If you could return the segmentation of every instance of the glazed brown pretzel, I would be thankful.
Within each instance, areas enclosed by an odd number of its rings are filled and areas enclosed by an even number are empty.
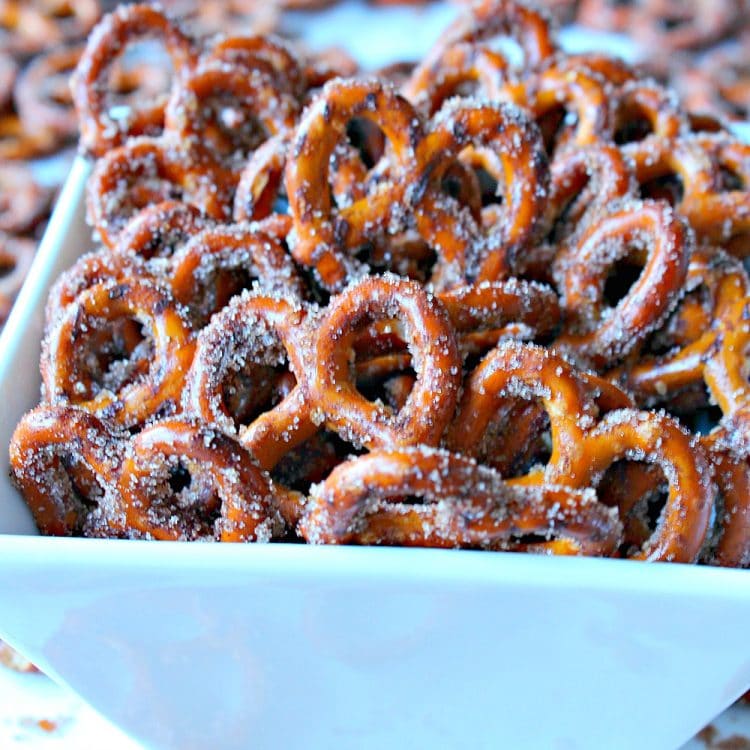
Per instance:
[[[67,536],[84,532],[95,533],[99,525],[109,526],[104,518],[107,514],[104,499],[105,492],[115,481],[120,462],[121,442],[107,425],[91,413],[74,407],[43,405],[26,414],[16,428],[10,443],[10,466],[14,481],[24,495],[39,529],[43,534]]]
[[[118,491],[121,498],[124,526],[128,534],[163,540],[190,540],[206,538],[224,542],[270,541],[280,530],[282,523],[278,512],[276,492],[269,478],[254,463],[250,454],[232,438],[207,426],[184,420],[170,419],[148,426],[130,441],[118,480]],[[175,477],[169,470],[188,472],[190,479],[189,486],[180,492],[173,489],[169,480]],[[174,502],[173,496],[182,494],[181,501]]]
[[[196,55],[192,41],[183,33],[181,29],[158,9],[148,4],[122,5],[105,17],[92,33],[71,82],[72,91],[81,133],[81,146],[86,152],[98,157],[103,155],[109,150],[123,144],[128,136],[160,133],[163,127],[165,101],[161,98],[148,102],[140,102],[129,111],[125,120],[114,120],[109,110],[108,98],[109,92],[108,79],[117,56],[130,44],[137,40],[154,35],[164,44],[171,61],[174,75],[178,79],[195,63]]]
[[[186,374],[193,357],[194,345],[190,328],[170,296],[160,288],[145,280],[129,279],[100,283],[84,291],[65,309],[45,340],[41,369],[47,399],[55,403],[70,403],[100,415],[110,416],[119,424],[130,426],[139,424],[166,410],[174,409],[178,405]],[[93,337],[102,323],[112,325],[134,319],[150,333],[151,352],[127,351],[123,353],[138,357],[131,365],[138,373],[146,365],[146,371],[131,382],[127,372],[114,371],[112,385],[108,386],[107,372],[92,372],[92,363],[86,359],[86,337]],[[96,364],[94,370],[101,368],[102,364]]]
[[[354,266],[349,251],[386,228],[400,203],[408,199],[405,192],[416,176],[415,148],[422,136],[421,121],[414,109],[391,88],[376,81],[351,81],[328,82],[302,117],[291,146],[285,174],[285,185],[294,226],[295,241],[291,250],[299,264],[315,268],[321,282],[328,289],[341,289]],[[389,179],[376,186],[366,197],[342,209],[332,208],[328,187],[330,158],[338,142],[344,137],[347,124],[355,117],[371,120],[383,130],[390,143]]]
[[[499,474],[462,456],[424,447],[375,451],[342,464],[333,471],[325,482],[314,489],[299,528],[306,540],[315,543],[396,544],[410,546],[451,547],[472,547],[488,549],[526,548],[539,552],[595,555],[611,553],[619,541],[620,527],[613,514],[597,502],[593,493],[578,493],[556,486],[513,487],[503,482]],[[399,499],[415,495],[424,501],[418,504],[403,504]],[[540,535],[547,540],[525,544],[524,535]]]
[[[551,282],[553,262],[561,246],[583,227],[600,214],[614,201],[633,195],[635,187],[627,160],[618,147],[607,143],[599,143],[586,147],[578,148],[571,146],[558,151],[550,166],[550,180],[546,206],[540,222],[539,236],[544,237],[545,241],[525,249],[516,258],[515,269],[519,274]]]
[[[673,419],[661,413],[623,409],[607,414],[596,427],[587,433],[579,451],[567,468],[565,478],[559,478],[564,484],[579,487],[591,486],[601,474],[617,460],[638,460],[657,464],[663,471],[669,486],[669,492],[666,504],[654,533],[633,557],[643,559],[682,562],[692,562],[697,559],[707,535],[712,511],[715,488],[711,480],[711,469],[699,444]]]
[[[691,386],[705,381],[724,414],[729,416],[750,399],[750,390],[745,379],[745,358],[750,336],[744,329],[745,304],[750,286],[745,273],[738,263],[721,252],[702,249],[693,254],[689,268],[687,283],[688,295],[675,312],[675,318],[658,342],[660,346],[671,346],[667,354],[653,355],[641,353],[636,362],[610,373],[610,377],[619,381],[646,404],[659,403]],[[704,294],[708,299],[701,303]]]
[[[251,225],[234,224],[216,226],[196,234],[173,257],[171,265],[171,287],[175,301],[190,307],[198,328],[205,324],[213,314],[221,309],[243,288],[249,288],[254,278],[265,294],[282,296],[288,301],[302,299],[305,293],[303,285],[291,258],[279,242]]]
[[[185,73],[179,85],[174,88],[165,113],[165,129],[183,143],[200,142],[221,163],[236,170],[245,162],[254,149],[269,137],[289,129],[294,125],[299,106],[295,99],[274,85],[274,79],[255,71],[251,72],[241,66],[231,67],[219,62],[206,62]]]
[[[461,364],[454,333],[441,306],[417,284],[391,275],[381,277],[369,277],[350,287],[333,300],[318,326],[315,338],[315,360],[310,384],[315,410],[322,412],[327,427],[353,443],[371,448],[421,444],[436,445],[453,414],[460,382]],[[379,319],[394,320],[401,340],[408,342],[417,379],[405,406],[396,414],[390,413],[384,406],[368,401],[356,388],[350,372],[350,364],[358,329]]]
[[[549,418],[552,445],[551,454],[544,476],[551,482],[560,482],[581,451],[586,433],[595,424],[602,412],[629,406],[631,402],[623,392],[596,376],[580,372],[562,358],[541,347],[506,341],[490,352],[466,380],[456,416],[447,433],[446,442],[449,449],[479,458],[488,448],[486,437],[492,421],[511,401],[539,399]],[[526,478],[534,482],[538,471]]]
[[[626,203],[595,220],[577,237],[562,249],[556,260],[555,268],[567,320],[563,334],[557,340],[557,346],[601,366],[614,363],[630,351],[664,320],[678,299],[685,281],[692,247],[692,238],[684,224],[665,203],[642,201]],[[607,271],[616,260],[626,257],[635,246],[645,258],[643,271],[626,296],[605,314],[604,291]]]
[[[125,225],[117,238],[117,244],[113,249],[115,254],[130,256],[150,260],[154,258],[165,259],[171,258],[191,237],[207,228],[212,222],[193,205],[174,199],[150,204],[136,213]]]
[[[170,200],[181,200],[192,204],[212,218],[222,219],[230,212],[229,199],[229,187],[226,174],[204,161],[200,169],[195,160],[197,145],[193,144],[190,152],[184,151],[177,141],[165,138],[157,139],[144,136],[132,139],[125,145],[111,151],[97,162],[87,185],[86,207],[89,219],[105,245],[114,249],[127,222],[142,209]]]
[[[427,242],[439,252],[440,262],[432,277],[437,288],[447,288],[468,281],[493,281],[506,275],[516,255],[532,237],[546,195],[547,173],[543,146],[538,132],[519,110],[508,106],[479,104],[472,101],[452,100],[445,105],[432,122],[429,134],[420,145],[418,157],[422,176],[419,183],[427,186],[417,206],[416,217],[418,229]],[[496,176],[503,186],[503,204],[499,216],[486,230],[469,221],[465,213],[460,215],[444,209],[445,198],[441,196],[435,184],[445,174],[440,167],[469,147],[484,152],[489,151],[496,158],[499,172]],[[474,279],[471,270],[474,266],[478,269]]]
[[[189,372],[183,402],[185,410],[207,423],[216,425],[230,434],[238,434],[240,442],[248,448],[262,468],[270,470],[292,449],[312,436],[318,429],[312,418],[307,379],[310,360],[306,309],[299,304],[265,296],[246,293],[233,299],[200,334],[193,363]],[[274,391],[280,375],[291,373],[291,388]]]

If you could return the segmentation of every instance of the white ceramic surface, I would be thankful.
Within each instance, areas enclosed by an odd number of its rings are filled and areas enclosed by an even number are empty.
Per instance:
[[[0,635],[146,745],[155,748],[379,748],[514,748],[665,750],[676,748],[750,686],[750,577],[747,572],[614,561],[535,558],[521,555],[419,550],[168,544],[38,538],[24,505],[7,480],[7,453],[1,448],[0,463]],[[19,416],[38,401],[38,363],[44,299],[51,280],[90,245],[81,200],[86,164],[75,164],[20,299],[0,339],[0,446],[5,446]],[[432,37],[414,33],[423,49]]]

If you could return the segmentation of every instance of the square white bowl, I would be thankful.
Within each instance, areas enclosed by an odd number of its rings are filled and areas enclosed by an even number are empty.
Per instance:
[[[84,221],[83,190],[89,166],[80,159],[74,164],[26,283],[0,340],[0,636],[149,747],[185,750],[212,748],[436,748],[595,750],[667,750],[677,747],[750,687],[750,576],[746,571],[584,559],[555,559],[500,553],[401,549],[315,548],[298,545],[218,545],[39,538],[25,504],[8,480],[7,445],[18,418],[39,401],[39,364],[45,297],[54,278],[92,244]]]

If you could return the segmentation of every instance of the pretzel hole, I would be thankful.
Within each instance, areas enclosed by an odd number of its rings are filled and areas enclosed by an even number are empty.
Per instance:
[[[76,397],[94,398],[101,390],[108,390],[114,393],[144,377],[148,371],[153,354],[153,341],[140,322],[132,318],[122,318],[111,321],[90,317],[74,334],[74,361],[72,377]]]
[[[271,472],[272,479],[281,486],[307,494],[312,484],[323,481],[337,465],[347,457],[364,452],[364,450],[355,450],[351,444],[345,442],[335,433],[322,430],[286,454]]]
[[[242,368],[227,375],[221,386],[221,400],[224,411],[233,421],[238,430],[250,424],[262,414],[268,412],[280,403],[296,385],[296,380],[290,370],[285,356],[277,365],[261,364],[250,361]]]
[[[169,94],[173,73],[172,61],[163,44],[157,39],[134,39],[113,63],[108,72],[106,86],[107,95],[106,104],[108,117],[113,120],[127,120],[134,110],[141,108],[154,109],[164,105]]]
[[[149,512],[155,525],[173,529],[177,527],[186,538],[191,539],[213,535],[215,526],[221,514],[221,501],[212,476],[188,456],[160,454],[153,457],[139,478],[139,491],[149,497]]]
[[[719,169],[719,184],[720,190],[728,192],[731,191],[743,191],[747,189],[747,185],[745,180],[741,174],[734,170],[728,164],[720,164]]]
[[[537,118],[536,122],[541,131],[546,152],[551,155],[560,143],[567,137],[567,134],[574,130],[578,123],[578,116],[573,110],[567,110],[565,106],[561,104],[552,108]]]
[[[618,123],[614,133],[614,142],[619,145],[641,141],[654,132],[651,118],[641,108],[634,104],[625,104],[617,117]]]
[[[513,399],[498,410],[488,425],[478,448],[477,460],[494,468],[506,478],[525,476],[532,468],[546,466],[552,455],[552,440],[549,417],[540,400],[534,399],[525,400]]]
[[[615,262],[610,269],[605,282],[603,297],[605,304],[610,307],[614,307],[627,296],[633,286],[641,276],[643,266],[631,255]]]
[[[368,170],[375,166],[384,154],[387,142],[386,136],[376,123],[366,118],[355,117],[350,120],[346,128],[346,133],[348,141],[358,152],[361,160]]]
[[[259,281],[259,276],[255,273],[253,268],[247,268],[246,259],[230,258],[217,269],[198,270],[196,274],[196,283],[195,292],[190,307],[196,326],[200,329],[208,323],[212,315],[220,311],[236,296],[245,290],[251,290]],[[232,261],[238,264],[233,266]]]
[[[661,467],[656,464],[640,461],[620,460],[615,462],[609,467],[600,480],[597,487],[597,494],[600,501],[609,507],[617,507],[624,527],[624,540],[620,552],[625,555],[639,551],[652,535],[658,526],[668,499],[669,483]]]
[[[672,173],[652,179],[641,184],[639,188],[641,198],[666,201],[673,206],[679,205],[684,197],[684,184],[677,174]]]

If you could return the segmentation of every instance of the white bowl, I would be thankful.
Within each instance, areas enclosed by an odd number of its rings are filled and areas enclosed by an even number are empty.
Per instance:
[[[750,576],[744,571],[586,559],[553,559],[512,554],[404,549],[318,548],[295,545],[216,545],[39,538],[23,501],[9,482],[6,447],[18,418],[40,398],[38,366],[46,293],[53,279],[91,244],[81,199],[88,166],[79,159],[73,167],[27,281],[0,342],[0,635],[136,738],[154,748],[274,748],[509,748],[666,750],[677,747],[750,687]]]

